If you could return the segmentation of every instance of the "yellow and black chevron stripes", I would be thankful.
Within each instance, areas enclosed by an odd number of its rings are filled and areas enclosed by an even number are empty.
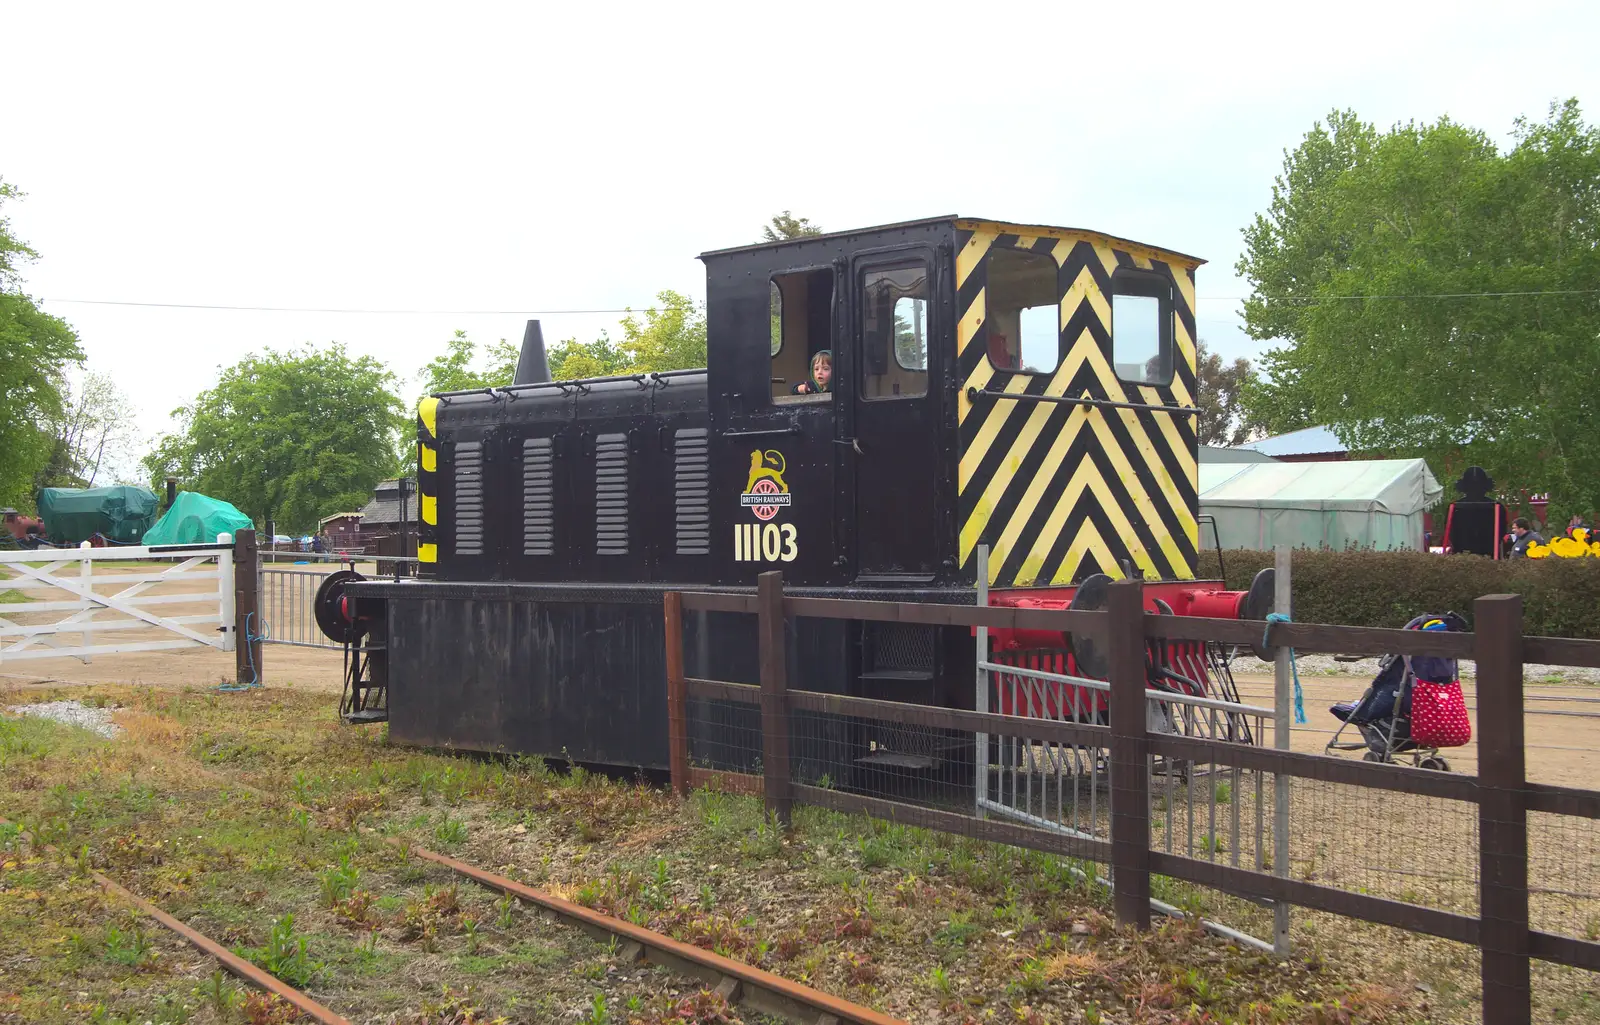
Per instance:
[[[960,555],[970,568],[977,544],[988,543],[991,586],[1069,584],[1097,571],[1120,577],[1126,564],[1155,579],[1193,579],[1197,545],[1197,448],[1193,418],[1159,411],[968,397],[967,389],[1191,407],[1195,393],[1194,260],[1086,232],[1020,230],[985,223],[959,222],[956,267],[960,462],[958,469]],[[997,370],[987,359],[986,257],[1000,248],[1025,249],[1051,256],[1056,261],[1063,359],[1053,374],[1031,374]],[[1161,274],[1174,285],[1173,380],[1168,387],[1125,384],[1114,374],[1110,331],[1111,277],[1120,266]]]
[[[417,557],[420,563],[437,563],[438,546],[438,505],[437,472],[438,466],[437,413],[439,402],[438,398],[428,397],[420,401],[418,411],[418,459],[419,529]]]

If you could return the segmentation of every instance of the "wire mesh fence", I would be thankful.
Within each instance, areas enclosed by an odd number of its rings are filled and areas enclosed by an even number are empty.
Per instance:
[[[1589,941],[1600,941],[1600,820],[1534,811],[1529,813],[1528,875],[1530,925],[1536,929]]]
[[[1293,751],[1288,747],[1288,676],[1280,674],[1274,710],[1244,704],[1207,647],[1183,664],[1161,655],[1202,636],[1206,645],[1254,641],[1222,620],[1189,625],[1179,617],[1147,616],[1136,581],[1111,585],[1105,611],[1053,612],[784,597],[777,574],[767,574],[757,595],[668,595],[669,693],[699,690],[685,701],[690,762],[740,773],[782,823],[794,804],[806,804],[1064,855],[1089,879],[1109,880],[1118,921],[1145,928],[1152,908],[1223,918],[1237,928],[1205,923],[1243,942],[1287,953],[1290,905],[1479,946],[1485,1018],[1508,1020],[1529,1002],[1529,956],[1551,964],[1600,969],[1600,792],[1528,782],[1521,757],[1522,651],[1593,662],[1600,651],[1564,641],[1521,637],[1517,598],[1493,595],[1476,603],[1477,634],[1428,637],[1409,631],[1283,624],[1277,643],[1477,656],[1480,776]],[[788,615],[977,627],[975,710],[791,690],[783,648]],[[684,677],[676,601],[684,608],[757,615],[760,626],[760,688]],[[989,629],[1036,636],[1080,630],[1103,646],[1105,680],[1077,674],[1075,656],[1059,651],[990,653]],[[902,668],[871,662],[862,682]]]

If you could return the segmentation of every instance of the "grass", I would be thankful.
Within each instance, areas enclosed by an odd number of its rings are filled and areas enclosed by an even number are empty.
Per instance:
[[[917,1022],[1176,1022],[1191,1003],[1218,1021],[1471,1021],[1471,1006],[1445,1013],[1415,997],[1406,969],[1385,972],[1312,941],[1286,965],[1204,936],[1193,921],[1169,921],[1142,938],[1115,931],[1095,866],[801,806],[787,835],[766,818],[759,800],[702,790],[683,801],[642,784],[553,768],[538,759],[470,760],[388,746],[377,732],[339,728],[330,696],[270,691],[233,695],[106,688],[128,733],[112,742],[37,719],[0,719],[0,814],[17,819],[204,931],[356,1020],[526,1022],[600,1020],[621,1024],[717,1020],[696,989],[659,969],[621,971],[618,952],[404,853],[384,840],[407,837],[598,909]],[[238,1021],[246,996],[211,979],[214,966],[175,956],[165,932],[140,932],[64,859],[47,859],[14,832],[0,832],[0,935],[17,936],[25,968],[0,994],[0,1016],[50,1023],[89,1020],[93,1005],[127,1020],[159,1021],[157,1002],[181,1001],[190,1022]],[[285,798],[264,801],[237,789],[226,795],[205,770]],[[1164,883],[1163,900],[1204,912],[1200,893]],[[1563,990],[1541,1000],[1573,1019],[1588,1007]]]

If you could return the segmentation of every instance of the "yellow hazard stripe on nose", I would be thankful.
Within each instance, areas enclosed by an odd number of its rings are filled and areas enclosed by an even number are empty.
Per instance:
[[[419,562],[428,563],[437,563],[437,545],[432,543],[418,544],[417,555]]]
[[[437,453],[435,449],[425,444],[419,444],[419,459],[421,471],[430,472],[435,472],[437,468]]]
[[[422,495],[421,500],[421,517],[423,522],[430,525],[437,525],[437,500],[436,496]]]
[[[418,416],[430,437],[437,437],[436,418],[439,399],[432,397],[421,399],[418,408]]]

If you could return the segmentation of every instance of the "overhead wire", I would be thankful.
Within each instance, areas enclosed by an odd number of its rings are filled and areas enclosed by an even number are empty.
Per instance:
[[[521,309],[404,309],[241,305],[41,297],[38,301],[66,304],[223,311],[379,315],[528,316],[603,315],[650,312],[665,308],[655,305],[615,308],[535,310]],[[1600,289],[1547,289],[1520,291],[1394,294],[1357,294],[1296,297],[1286,296],[1200,296],[1202,302],[1236,302],[1262,298],[1270,303],[1314,304],[1324,302],[1384,300],[1391,301],[1466,299],[1498,299],[1567,296],[1600,295]]]

